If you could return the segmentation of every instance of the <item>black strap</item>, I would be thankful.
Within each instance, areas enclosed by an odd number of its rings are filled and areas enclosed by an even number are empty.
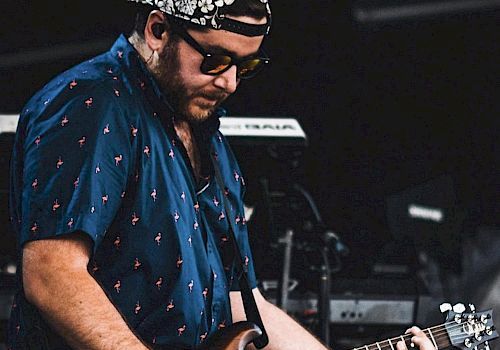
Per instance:
[[[262,36],[268,34],[270,26],[268,23],[260,25],[250,24],[232,19],[227,17],[220,20],[221,29],[229,31],[251,37],[258,36]]]
[[[258,326],[262,330],[262,335],[252,341],[257,349],[261,349],[269,343],[269,340],[263,323],[255,300],[248,279],[248,268],[243,261],[239,247],[236,239],[234,223],[229,211],[230,205],[229,201],[225,192],[225,186],[215,154],[211,151],[211,156],[214,167],[215,177],[218,184],[223,194],[223,199],[226,218],[229,224],[229,236],[232,241],[235,252],[235,261],[238,274],[238,279],[242,297],[245,313],[248,321],[252,322]]]

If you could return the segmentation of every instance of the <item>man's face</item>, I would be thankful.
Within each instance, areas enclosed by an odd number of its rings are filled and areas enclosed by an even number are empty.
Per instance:
[[[161,86],[178,113],[189,122],[200,122],[206,120],[221,103],[229,96],[236,91],[239,81],[236,75],[236,66],[232,66],[229,70],[219,75],[213,76],[204,74],[199,70],[203,59],[202,55],[182,39],[177,36],[168,41],[160,55],[159,63],[153,71],[159,80]],[[263,36],[249,37],[223,30],[196,31],[188,28],[189,33],[208,53],[219,54],[229,54],[234,57],[239,58],[246,57],[257,53],[263,40]],[[253,24],[260,24],[265,23],[266,19],[259,20],[249,17],[234,17],[234,19]]]

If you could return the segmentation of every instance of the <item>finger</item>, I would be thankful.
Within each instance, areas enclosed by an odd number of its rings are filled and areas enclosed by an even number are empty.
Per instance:
[[[402,341],[398,341],[400,342],[397,342],[396,346],[397,350],[408,350],[405,343]]]
[[[414,335],[414,336],[418,336],[420,337],[425,336],[425,334],[419,327],[415,326],[414,326],[410,328],[405,332],[408,334],[410,333]]]
[[[415,339],[414,344],[421,350],[435,350],[437,349],[431,341],[427,338],[422,339],[418,338],[420,339]]]
[[[434,346],[429,338],[428,339],[425,335],[423,336],[415,336],[411,338],[411,341],[421,349],[425,348],[426,349],[432,349],[435,347]]]
[[[411,327],[408,331],[414,336],[411,338],[411,342],[417,346],[421,350],[431,350],[436,349],[431,341],[421,329],[415,326]]]

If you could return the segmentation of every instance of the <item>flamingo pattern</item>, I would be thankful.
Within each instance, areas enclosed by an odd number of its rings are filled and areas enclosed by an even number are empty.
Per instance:
[[[236,221],[236,236],[249,271],[251,285],[255,288],[256,282],[244,218],[243,203],[244,184],[240,169],[224,137],[218,130],[218,114],[208,121],[205,147],[210,148],[215,152],[227,188],[221,189],[210,176],[202,192],[193,179],[189,160],[173,127],[174,114],[166,104],[155,81],[125,37],[121,36],[108,53],[67,71],[52,81],[30,101],[23,111],[19,124],[21,130],[13,153],[13,219],[20,243],[83,231],[94,241],[94,257],[89,266],[89,270],[136,333],[149,342],[155,340],[157,344],[175,344],[187,348],[197,346],[220,328],[232,323],[228,291],[238,289],[231,261],[223,261],[226,249],[232,250],[231,244],[220,244],[228,235],[228,218]],[[11,319],[10,346],[30,335],[20,316],[27,307],[20,294],[16,298]],[[227,196],[231,207],[226,218],[223,196]]]

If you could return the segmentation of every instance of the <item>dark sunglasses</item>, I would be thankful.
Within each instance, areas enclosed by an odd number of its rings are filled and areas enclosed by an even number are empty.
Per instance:
[[[237,77],[241,79],[248,79],[254,77],[266,65],[270,63],[270,58],[267,57],[261,48],[260,53],[263,56],[253,56],[239,59],[226,54],[213,54],[206,51],[202,47],[187,31],[182,25],[175,24],[171,26],[173,31],[182,37],[182,39],[202,55],[204,58],[200,68],[201,72],[208,75],[218,75],[223,73],[230,69],[235,64],[237,68]]]

